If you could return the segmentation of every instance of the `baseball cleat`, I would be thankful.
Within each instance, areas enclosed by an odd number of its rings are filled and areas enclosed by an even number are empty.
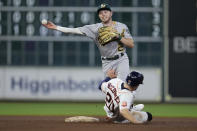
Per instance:
[[[138,104],[134,106],[133,105],[133,109],[137,111],[140,111],[144,109],[144,104]]]

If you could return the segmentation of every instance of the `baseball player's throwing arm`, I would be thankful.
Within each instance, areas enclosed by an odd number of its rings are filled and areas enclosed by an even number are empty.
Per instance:
[[[43,24],[42,25],[49,29],[57,30],[65,33],[71,33],[75,34],[84,35],[78,28],[68,28],[55,25],[53,22],[49,21],[48,20],[46,24],[41,23]]]

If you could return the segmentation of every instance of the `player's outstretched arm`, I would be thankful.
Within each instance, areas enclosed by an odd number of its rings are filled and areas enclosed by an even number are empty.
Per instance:
[[[43,23],[42,21],[42,25],[49,29],[57,30],[62,32],[65,33],[70,33],[74,34],[85,35],[77,28],[69,28],[55,25],[54,23],[50,21],[47,21]]]
[[[102,81],[100,83],[98,87],[98,89],[100,89],[101,91],[102,85],[103,83],[107,82],[112,79],[116,77],[117,75],[115,72],[115,70],[111,69],[107,71],[107,77]]]
[[[132,123],[135,124],[142,124],[143,122],[142,121],[138,121],[130,111],[126,108],[120,110],[121,115]]]
[[[117,75],[114,69],[111,69],[107,71],[107,76],[111,78],[112,79],[117,77]]]
[[[57,27],[53,22],[44,20],[42,21],[42,25],[49,29],[57,30]],[[44,21],[44,22],[43,23],[43,21]]]

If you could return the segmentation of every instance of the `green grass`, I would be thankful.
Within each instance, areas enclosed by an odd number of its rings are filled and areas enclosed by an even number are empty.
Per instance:
[[[145,106],[145,110],[151,112],[154,116],[167,117],[197,117],[197,104],[146,104]]]
[[[37,102],[39,103],[33,102],[0,102],[0,115],[63,115],[61,116],[67,115],[71,116],[76,115],[97,116],[105,116],[105,111],[104,113],[103,107],[104,103],[69,103],[67,102],[63,103],[51,102],[53,103],[45,102]],[[145,109],[143,110],[151,112],[153,116],[166,117],[197,117],[197,104],[145,104]]]
[[[25,103],[13,103],[7,102],[9,103],[0,103],[0,115],[104,115],[103,107],[101,106],[104,104],[98,103],[76,103],[51,103],[45,102],[47,103],[42,102],[36,103],[35,102],[31,103],[23,102]]]

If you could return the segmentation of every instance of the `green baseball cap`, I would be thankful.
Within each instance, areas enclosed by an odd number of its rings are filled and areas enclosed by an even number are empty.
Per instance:
[[[101,10],[107,10],[111,11],[111,7],[107,4],[103,3],[98,7],[97,11],[97,15]]]

